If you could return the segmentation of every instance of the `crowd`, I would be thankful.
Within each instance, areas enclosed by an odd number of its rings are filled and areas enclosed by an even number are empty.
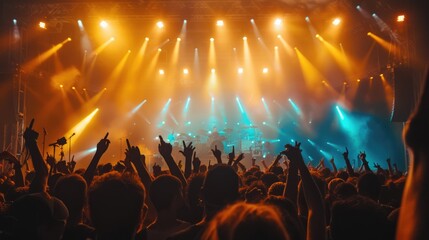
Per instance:
[[[236,156],[234,151],[224,155],[218,148],[212,149],[215,164],[207,166],[201,162],[192,143],[184,143],[181,152],[184,158],[183,170],[172,156],[173,147],[160,136],[158,150],[169,169],[161,169],[159,165],[148,166],[138,147],[128,144],[124,160],[115,164],[103,164],[102,157],[110,145],[108,134],[97,143],[97,149],[87,169],[75,169],[75,165],[61,161],[57,162],[53,156],[43,159],[37,144],[38,133],[32,128],[33,121],[24,133],[25,144],[34,170],[23,173],[22,164],[16,157],[6,151],[1,154],[4,172],[0,179],[0,239],[98,239],[149,239],[187,239],[303,239],[311,240],[322,239],[429,239],[427,228],[429,224],[429,193],[424,188],[429,183],[428,168],[429,98],[429,91],[427,83],[420,104],[410,119],[404,131],[404,140],[408,146],[412,163],[407,173],[402,173],[387,159],[388,170],[376,164],[372,170],[364,152],[359,153],[362,169],[354,169],[350,163],[348,148],[343,154],[346,169],[337,169],[333,159],[329,161],[330,167],[322,160],[317,167],[307,166],[302,156],[299,142],[285,145],[285,149],[270,163],[253,161],[252,166],[247,168],[242,164],[243,154]],[[152,174],[148,170],[149,166],[153,169]]]

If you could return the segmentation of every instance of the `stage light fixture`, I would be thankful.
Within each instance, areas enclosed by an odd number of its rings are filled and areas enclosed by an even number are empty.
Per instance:
[[[254,19],[250,19],[250,21],[253,25],[255,23]]]
[[[158,21],[156,24],[156,26],[160,29],[164,28],[164,23],[162,21]]]
[[[65,87],[61,84],[58,86],[61,88]]]
[[[305,20],[306,22],[310,22],[310,18],[307,16],[306,15]]]
[[[78,20],[77,21],[79,28],[83,28],[83,23],[80,19]]]
[[[160,69],[159,72],[160,75],[164,75],[165,73],[166,72],[162,69]]]
[[[337,26],[341,23],[341,19],[339,18],[335,18],[332,22],[333,25]]]
[[[103,20],[100,22],[100,27],[104,29],[106,29],[109,25],[107,21]]]
[[[404,22],[405,20],[405,15],[398,15],[397,18],[397,22]]]
[[[72,89],[73,90],[77,89],[73,86]]]
[[[43,29],[46,29],[46,23],[42,21],[39,22],[39,27]]]
[[[210,42],[214,42],[214,38],[210,38]]]
[[[274,24],[276,27],[280,27],[281,26],[283,21],[281,20],[283,19],[277,18],[276,18],[274,22]]]
[[[244,41],[247,41],[247,37],[245,35],[243,38]]]
[[[145,41],[149,41],[149,38],[147,37],[145,37]]]
[[[216,25],[220,27],[223,26],[224,26],[224,21],[222,20],[217,20]]]
[[[214,75],[216,71],[213,67],[211,70],[212,75],[213,73]]]
[[[184,74],[187,75],[189,74],[189,70],[186,68],[184,68],[183,71]]]
[[[158,52],[161,52],[163,50],[160,48],[158,48]]]
[[[177,38],[177,41],[180,42],[181,40],[181,38]]]
[[[13,19],[12,21],[15,26],[17,23],[17,19]]]
[[[267,67],[264,67],[262,71],[262,73],[267,74],[269,70]]]
[[[187,22],[186,18],[183,22],[186,24]]]
[[[238,68],[237,72],[239,73],[237,74],[243,74],[244,71],[243,68],[239,67],[241,68]]]

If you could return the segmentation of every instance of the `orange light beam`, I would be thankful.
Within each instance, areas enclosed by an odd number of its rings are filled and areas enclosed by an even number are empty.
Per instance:
[[[88,115],[67,131],[63,136],[68,137],[72,135],[72,134],[76,134],[75,135],[73,139],[76,143],[76,141],[81,135],[85,129],[89,124],[93,118],[99,110],[99,108],[97,108],[94,110]]]
[[[96,48],[92,53],[91,55],[94,56],[94,55],[98,55],[100,53],[116,39],[112,37],[101,45]]]
[[[40,55],[36,57],[24,64],[23,63],[23,67],[24,71],[29,72],[30,72],[39,65],[43,63],[44,62],[56,52],[64,46],[64,44],[71,41],[71,38],[67,38],[67,39],[60,43],[56,45],[44,52]]]
[[[327,41],[323,39],[320,35],[316,35],[316,38],[321,41],[324,46],[328,49],[328,51],[335,60],[343,69],[346,73],[350,74],[350,67],[348,63],[348,61],[345,57],[345,56],[342,52]]]
[[[381,46],[389,52],[393,53],[396,56],[400,56],[400,49],[394,44],[370,32],[369,31],[367,35],[373,39]]]

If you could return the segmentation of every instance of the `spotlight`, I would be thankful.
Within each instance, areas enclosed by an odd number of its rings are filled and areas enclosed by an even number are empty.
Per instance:
[[[156,26],[160,29],[164,28],[164,23],[162,21],[158,21],[156,24]]]
[[[245,35],[243,38],[244,41],[247,41],[247,37]]]
[[[264,67],[262,71],[264,74],[268,73],[268,68],[266,67],[265,68]]]
[[[217,20],[216,25],[219,26],[224,26],[224,21],[222,20]]]
[[[358,6],[357,4],[356,9],[360,10],[361,8],[359,4]]]
[[[278,39],[281,39],[281,35],[279,33],[277,36]]]
[[[61,84],[58,86],[61,88],[63,88],[63,85]]]
[[[210,38],[210,42],[214,42],[214,38]]]
[[[147,37],[145,37],[145,41],[149,41],[149,38]]]
[[[186,18],[183,22],[186,24],[187,22]]]
[[[181,38],[177,38],[177,41],[180,42],[181,40]]]
[[[73,85],[72,89],[75,90],[76,89]]]
[[[280,27],[282,24],[282,19],[278,18],[276,18],[274,22],[274,25],[278,27]]]
[[[46,23],[42,21],[39,22],[39,27],[43,29],[46,29]]]
[[[77,20],[78,25],[81,29],[83,26],[83,22],[79,19],[80,20]]]
[[[68,36],[67,41],[71,41],[73,40],[69,37]]]
[[[243,68],[239,67],[241,68],[238,68],[237,72],[239,73],[237,74],[242,74],[244,72]]]
[[[18,24],[17,23],[17,20],[15,19],[12,20],[14,25]]]
[[[252,24],[255,23],[254,19],[251,19],[250,21]]]
[[[397,22],[404,22],[405,20],[405,15],[398,15],[397,18]]]
[[[158,52],[161,52],[163,50],[160,48],[158,48]]]
[[[184,70],[183,68],[183,73],[186,75],[190,74],[189,73],[189,71],[186,67]]]
[[[372,17],[377,17],[376,13],[374,13],[373,12]]]
[[[310,18],[307,16],[306,15],[305,20],[306,22],[310,22]]]
[[[333,25],[337,26],[341,23],[341,19],[339,18],[335,18],[332,22]]]
[[[101,28],[106,29],[109,25],[107,21],[103,20],[100,22],[100,27],[103,27]]]
[[[211,70],[212,75],[213,73],[214,75],[216,71],[213,67]]]
[[[111,36],[110,41],[114,41],[115,39],[116,38],[112,37]]]
[[[362,80],[358,79],[357,78],[357,82],[360,82]]]
[[[160,75],[164,75],[165,73],[166,72],[162,69],[160,69],[159,72]]]

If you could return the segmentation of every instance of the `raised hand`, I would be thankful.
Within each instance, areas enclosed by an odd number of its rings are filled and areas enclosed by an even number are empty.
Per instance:
[[[231,165],[233,162],[235,158],[235,148],[233,145],[232,150],[233,151],[228,154],[228,165]]]
[[[159,153],[165,158],[171,156],[172,150],[172,145],[170,143],[166,143],[161,135],[159,135],[160,143],[158,146]]]
[[[201,164],[201,160],[196,156],[196,152],[194,152],[193,157],[192,166],[193,164],[193,169],[194,173],[198,173],[199,171],[200,166]]]
[[[291,144],[286,144],[285,146],[286,150],[281,153],[284,153],[291,161],[295,161],[300,158],[302,159],[301,151],[303,151],[300,148],[301,143],[296,141],[295,142],[295,146],[289,145]]]
[[[358,156],[361,161],[365,162],[366,160],[366,155],[365,151],[361,152],[360,152]]]
[[[345,147],[346,151],[342,153],[344,154],[342,154],[345,159],[348,159],[349,152],[347,147],[346,148]]]
[[[336,163],[334,162],[334,158],[333,157],[328,161],[332,164]]]
[[[244,157],[244,153],[241,153],[234,162],[233,166],[235,166],[239,164],[242,159],[243,161]]]
[[[187,145],[186,146],[185,141],[183,141],[183,151],[181,150],[178,152],[182,153],[183,157],[184,155],[186,159],[187,158],[191,159],[194,152],[195,148],[192,144],[192,142],[191,142]]]
[[[126,153],[126,159],[129,159],[132,163],[136,163],[136,162],[140,161],[141,156],[140,149],[136,146],[131,146],[130,148],[126,149],[125,155]]]
[[[220,165],[222,163],[221,156],[222,152],[217,148],[217,145],[215,145],[215,149],[211,149],[211,150],[213,154],[217,160],[217,161]]]
[[[152,167],[154,176],[159,176],[161,173],[161,166],[157,165],[156,161]]]
[[[24,132],[23,136],[26,141],[36,141],[39,135],[40,134],[32,129],[34,123],[34,119],[32,119],[30,123],[28,128],[26,128],[26,130]]]
[[[104,154],[107,150],[110,144],[110,140],[106,139],[108,138],[104,138],[102,139],[101,139],[97,145],[97,153],[102,154]]]
[[[54,156],[47,154],[46,161],[51,168],[53,168],[55,166],[56,162],[56,160]]]
[[[182,169],[183,165],[182,166],[182,162],[183,161],[179,160],[177,165],[179,169]]]

